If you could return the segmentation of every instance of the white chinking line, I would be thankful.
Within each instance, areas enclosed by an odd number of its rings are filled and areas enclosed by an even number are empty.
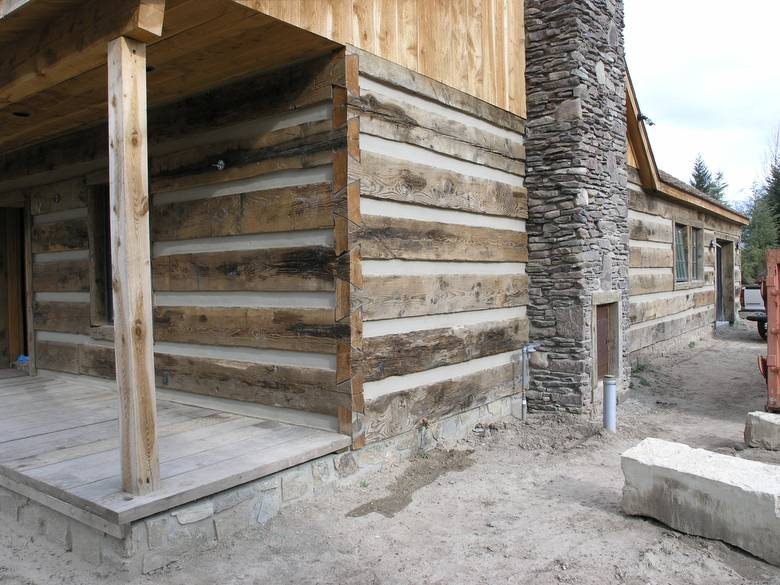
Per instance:
[[[628,330],[630,332],[638,330],[647,327],[651,327],[663,323],[710,311],[712,310],[713,305],[707,305],[703,307],[687,309],[683,311],[659,318],[645,321],[630,326]]]
[[[360,138],[360,150],[414,163],[434,167],[439,169],[486,180],[499,182],[521,188],[524,184],[523,177],[490,167],[482,166],[453,157],[437,153],[424,148],[361,133]]]
[[[38,225],[63,221],[86,218],[88,217],[88,209],[85,207],[78,208],[46,213],[33,216],[33,225]]]
[[[629,242],[629,246],[635,248],[656,249],[671,250],[673,245],[669,242],[660,242],[640,240],[633,240],[632,238]]]
[[[519,352],[516,350],[481,358],[404,375],[390,377],[377,381],[364,383],[364,395],[367,400],[372,400],[384,395],[438,383],[473,374],[485,370],[511,363],[512,357]]]
[[[447,261],[418,261],[396,260],[363,260],[362,265],[364,277],[393,276],[472,275],[488,276],[493,275],[520,275],[525,274],[525,263],[505,262],[469,262]]]
[[[333,355],[310,352],[302,352],[203,345],[180,343],[158,342],[154,344],[154,352],[187,357],[198,357],[229,361],[244,362],[262,365],[304,367],[329,371],[335,371],[337,358]],[[52,342],[113,348],[114,344],[110,341],[96,340],[87,335],[42,331],[37,331],[36,336],[38,341]]]
[[[332,179],[332,167],[328,165],[318,167],[281,171],[222,183],[202,185],[173,191],[152,194],[153,206],[159,206],[174,203],[197,200],[258,191],[320,183],[329,183]]]
[[[33,253],[33,262],[41,264],[51,262],[89,260],[89,250],[86,249],[82,250],[74,250],[57,252]]]
[[[512,131],[475,117],[453,108],[448,107],[424,97],[410,93],[401,88],[384,84],[376,80],[361,76],[359,80],[359,89],[389,97],[434,114],[484,132],[521,144],[525,141],[522,134]]]
[[[666,300],[693,294],[700,292],[704,292],[713,290],[715,284],[710,284],[699,287],[672,291],[648,293],[640,295],[631,295],[629,300],[630,304],[640,304],[645,302],[649,302],[662,299]]]
[[[312,230],[257,234],[236,236],[216,237],[185,240],[154,242],[152,246],[152,257],[158,257],[181,254],[251,250],[289,248],[309,246],[315,246],[334,247],[334,236],[332,228],[325,230]]]
[[[651,268],[629,268],[629,277],[636,275],[667,275],[673,273],[673,268],[669,267],[655,267]]]
[[[255,139],[261,135],[306,123],[329,120],[332,115],[332,105],[329,101],[312,106],[227,126],[221,127],[215,130],[189,135],[183,138],[150,145],[150,152],[152,156],[159,156],[204,145],[211,145],[230,140]]]
[[[525,232],[526,224],[524,220],[506,217],[485,215],[456,210],[450,210],[399,202],[361,197],[360,202],[360,210],[362,215],[387,217],[458,225],[499,229],[520,232]]]
[[[223,307],[249,308],[316,309],[335,309],[335,292],[259,292],[228,291],[224,292],[154,292],[154,305],[161,307],[179,306],[186,307],[206,307],[210,308]]]
[[[364,321],[363,326],[363,337],[367,338],[406,333],[416,331],[444,328],[457,328],[484,323],[495,322],[504,322],[514,319],[526,318],[526,306],[519,307],[505,308],[461,312],[373,321]]]
[[[668,226],[672,226],[673,222],[671,219],[664,218],[660,216],[638,211],[633,210],[629,209],[628,214],[628,219],[631,220],[633,219],[645,222],[658,223]]]
[[[90,292],[34,292],[34,300],[37,302],[56,302],[79,303],[90,303]]]

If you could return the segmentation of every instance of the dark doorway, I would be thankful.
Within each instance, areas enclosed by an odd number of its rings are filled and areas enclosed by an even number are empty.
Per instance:
[[[599,380],[610,374],[610,328],[610,314],[609,305],[597,305],[597,353],[597,376]]]
[[[716,271],[715,275],[716,297],[716,321],[725,321],[724,305],[723,298],[723,264],[722,249],[719,244],[716,248]]]
[[[20,208],[0,208],[0,227],[2,228],[0,254],[0,331],[0,368],[8,368],[21,355],[27,355],[25,292],[25,279],[24,210]]]
[[[716,298],[716,322],[735,322],[736,300],[734,273],[735,255],[734,241],[717,239],[716,244],[716,271],[715,276]]]

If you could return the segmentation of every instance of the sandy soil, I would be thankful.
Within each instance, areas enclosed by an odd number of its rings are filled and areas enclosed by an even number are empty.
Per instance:
[[[134,582],[173,585],[268,583],[279,584],[537,584],[780,584],[780,570],[724,544],[677,533],[654,521],[624,516],[619,509],[622,481],[618,454],[648,436],[677,440],[741,457],[751,457],[780,464],[778,455],[744,448],[742,440],[744,416],[748,411],[762,409],[765,392],[755,367],[755,355],[764,349],[753,329],[737,327],[675,355],[655,359],[635,373],[635,387],[621,402],[618,434],[611,436],[601,434],[598,423],[559,415],[533,417],[529,424],[515,423],[477,430],[470,439],[360,480],[340,484],[334,492],[284,512],[268,524],[207,552],[195,553],[154,574],[137,578]],[[0,538],[0,585],[60,583],[86,584],[116,582],[118,577],[99,574],[69,554],[57,553],[43,541],[4,532]]]

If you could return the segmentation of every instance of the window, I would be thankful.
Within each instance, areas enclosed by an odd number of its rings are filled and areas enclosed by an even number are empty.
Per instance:
[[[679,224],[675,224],[675,278],[676,282],[687,282],[689,279],[688,265],[689,257],[688,232],[688,226]]]
[[[107,185],[99,185],[92,189],[89,199],[90,276],[91,325],[96,326],[105,325],[113,323],[112,262],[111,255],[110,214],[109,190]]]
[[[691,272],[692,280],[698,281],[703,280],[703,230],[699,228],[691,228]]]

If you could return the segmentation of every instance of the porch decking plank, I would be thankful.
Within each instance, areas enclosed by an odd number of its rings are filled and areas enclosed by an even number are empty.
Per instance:
[[[207,427],[167,436],[167,440],[160,447],[160,461],[169,461],[190,455],[200,455],[225,444],[230,445],[257,434],[256,424],[264,422],[237,416],[235,419],[222,422],[214,428]],[[105,450],[27,471],[29,476],[48,483],[61,489],[69,489],[111,478],[115,475],[117,463],[117,450]]]
[[[56,431],[50,433],[38,434],[6,443],[0,443],[0,464],[9,464],[20,465],[23,459],[40,456],[49,453],[53,453],[73,448],[98,441],[114,438],[118,440],[117,421],[113,419],[108,421]],[[210,415],[209,411],[182,408],[163,402],[158,405],[158,413],[163,421],[163,425],[174,424],[183,419],[190,419],[197,416]]]
[[[259,410],[235,401],[202,401],[191,404],[182,392],[158,396],[159,444],[161,459],[161,488],[150,494],[132,497],[122,491],[118,447],[117,392],[113,381],[44,372],[37,378],[0,379],[0,484],[41,503],[112,534],[120,534],[124,524],[265,476],[314,458],[349,446],[351,439],[326,428],[314,428],[305,425],[330,426],[324,419],[295,417],[283,410],[278,413],[281,420],[272,420],[274,409]],[[14,387],[14,381],[24,382]]]
[[[39,468],[101,452],[119,449],[116,425],[112,425],[109,437],[98,440],[86,441],[70,446],[47,451],[31,456],[17,458],[3,462],[13,464],[18,471],[28,471]],[[183,420],[161,427],[159,433],[161,437],[183,433],[194,429],[211,427],[239,417],[223,413],[212,413],[205,416],[187,417]]]

